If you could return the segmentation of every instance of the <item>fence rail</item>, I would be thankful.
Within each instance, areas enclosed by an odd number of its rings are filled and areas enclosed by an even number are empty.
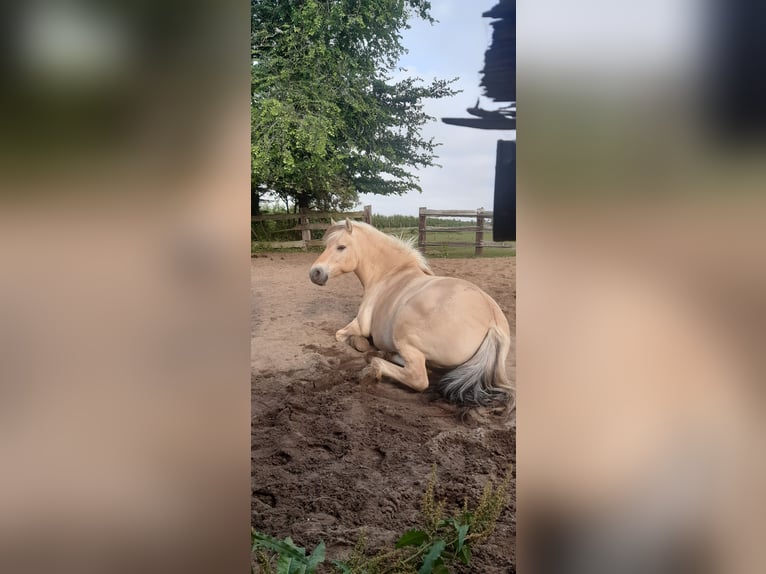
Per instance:
[[[330,221],[322,222],[316,222],[317,218],[328,220],[332,219],[341,220],[346,218],[362,220],[370,224],[372,223],[372,209],[370,205],[365,205],[362,211],[346,212],[319,212],[302,209],[297,213],[264,214],[251,217],[251,222],[276,221],[286,221],[293,220],[297,222],[295,226],[277,231],[277,233],[292,231],[301,231],[302,240],[290,241],[268,241],[260,242],[263,246],[271,249],[292,248],[300,248],[305,250],[309,247],[319,246],[323,243],[321,239],[312,239],[311,231],[324,231],[332,225]]]
[[[484,233],[492,230],[492,226],[487,224],[485,220],[492,219],[493,211],[486,211],[482,208],[473,211],[463,210],[437,210],[421,207],[419,211],[418,240],[418,249],[425,254],[427,247],[474,247],[476,256],[482,256],[484,247],[515,248],[514,244],[502,242],[484,241]],[[470,225],[450,227],[427,225],[428,216],[441,218],[448,217],[467,217],[476,218],[476,225]],[[442,233],[444,232],[475,232],[475,238],[473,242],[459,241],[428,241],[427,233]]]

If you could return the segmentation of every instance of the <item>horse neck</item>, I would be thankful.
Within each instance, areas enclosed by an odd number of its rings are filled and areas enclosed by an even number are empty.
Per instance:
[[[384,241],[377,243],[371,242],[366,234],[365,239],[360,246],[357,268],[355,272],[366,291],[391,274],[395,269],[410,266],[417,268],[415,263]]]

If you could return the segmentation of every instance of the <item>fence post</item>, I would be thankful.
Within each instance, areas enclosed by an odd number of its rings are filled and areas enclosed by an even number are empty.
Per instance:
[[[371,205],[365,205],[363,209],[364,209],[364,222],[371,225],[372,223],[372,216]]]
[[[300,208],[299,211],[302,217],[299,220],[301,225],[307,226],[303,229],[301,229],[301,236],[304,243],[303,249],[306,250],[308,249],[308,244],[311,240],[311,231],[308,227],[309,221],[308,217],[306,217],[307,212],[307,208]]]
[[[482,256],[483,252],[484,222],[484,208],[478,208],[477,211],[477,218],[476,216],[477,225],[475,251],[475,256],[479,257]]]
[[[418,233],[418,247],[421,253],[425,254],[426,246],[425,247],[426,237],[426,217],[425,212],[427,208],[425,207],[420,207],[419,210]]]

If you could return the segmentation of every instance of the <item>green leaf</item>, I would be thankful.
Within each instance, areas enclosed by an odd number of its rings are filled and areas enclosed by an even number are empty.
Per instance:
[[[277,564],[277,574],[293,574],[294,571],[292,558],[285,554],[284,555],[280,555]]]
[[[296,558],[305,558],[305,550],[295,545],[290,537],[280,540],[262,533],[253,532],[253,550],[259,547],[275,552],[281,556],[285,555]]]
[[[432,571],[432,574],[451,574],[449,569],[445,564],[441,563],[435,566]]]
[[[419,546],[428,540],[428,536],[426,532],[416,529],[405,532],[396,543],[396,548],[400,548],[408,546]]]
[[[312,574],[320,563],[324,562],[325,558],[325,544],[321,542],[314,550],[311,555],[310,555],[306,564],[306,570],[307,574]]]
[[[335,568],[339,570],[341,574],[352,574],[352,571],[349,566],[342,562],[334,559],[332,563]]]
[[[457,527],[458,535],[458,543],[457,548],[458,554],[463,547],[467,533],[469,529],[470,525],[468,524],[464,524]]]
[[[433,574],[433,570],[434,564],[441,555],[446,545],[445,541],[441,540],[436,540],[425,557],[422,565],[417,574]]]
[[[471,554],[470,545],[464,545],[458,555],[458,556],[463,563],[467,565],[470,563]]]

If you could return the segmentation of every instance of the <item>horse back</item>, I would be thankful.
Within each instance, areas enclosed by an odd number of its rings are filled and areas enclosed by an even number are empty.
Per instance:
[[[485,337],[490,326],[497,323],[497,314],[501,313],[496,303],[478,287],[467,281],[455,278],[429,276],[422,274],[404,274],[400,276],[393,276],[375,293],[369,302],[371,321],[371,333],[376,346],[382,350],[395,352],[403,340],[415,341],[430,360],[440,365],[447,366],[460,364],[472,356]]]

